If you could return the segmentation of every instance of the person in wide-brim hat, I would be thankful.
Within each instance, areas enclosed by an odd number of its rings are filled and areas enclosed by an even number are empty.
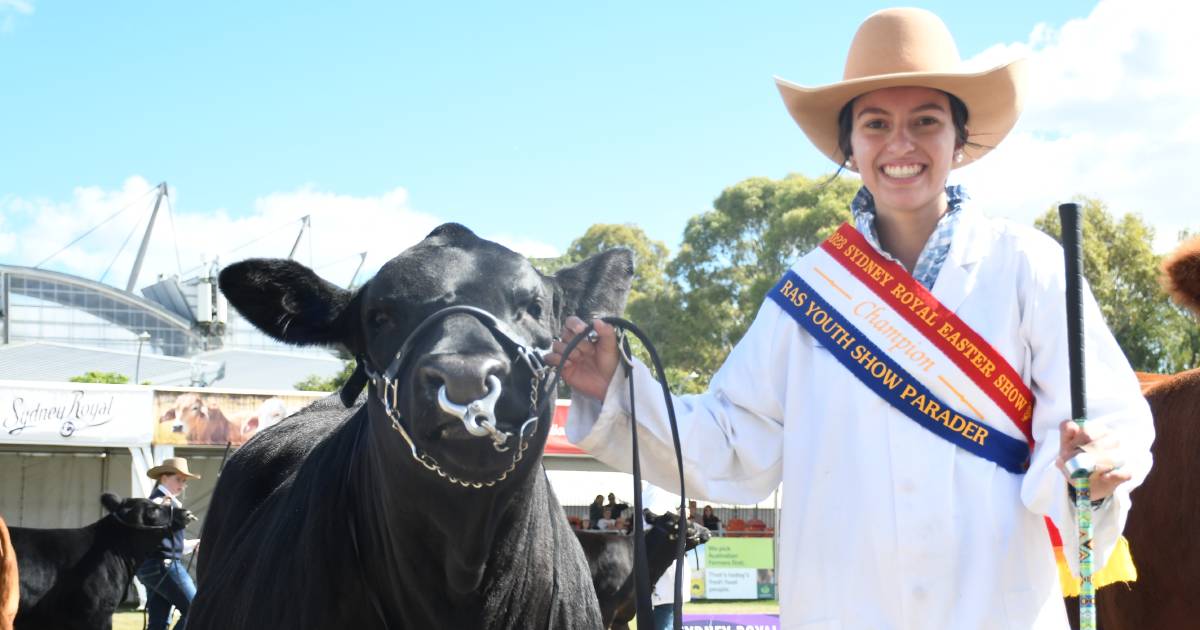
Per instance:
[[[185,528],[173,528],[165,534],[156,547],[136,569],[136,576],[147,590],[146,615],[146,630],[166,630],[170,621],[172,608],[180,613],[180,618],[174,627],[178,628],[186,626],[187,615],[196,591],[196,587],[182,560],[182,556],[192,552],[200,539],[185,539]],[[147,476],[157,482],[147,498],[152,501],[176,509],[183,509],[182,497],[189,480],[202,478],[189,470],[187,459],[182,457],[169,457],[147,471]]]
[[[162,463],[157,466],[153,467],[147,471],[147,476],[152,479],[158,480],[161,475],[168,474],[177,474],[190,479],[201,479],[201,476],[190,472],[186,458],[180,457],[174,457],[170,458],[165,458]]]
[[[854,36],[842,81],[817,88],[776,81],[790,114],[822,153],[861,176],[861,186],[848,206],[851,220],[790,266],[715,374],[707,391],[674,401],[673,412],[653,396],[630,395],[660,387],[653,373],[641,362],[621,371],[616,331],[601,320],[593,322],[596,340],[576,347],[561,375],[573,393],[565,434],[597,459],[629,473],[631,422],[643,428],[638,459],[648,480],[673,479],[678,472],[671,424],[686,428],[681,455],[690,493],[733,503],[753,503],[782,486],[789,489],[776,528],[780,626],[818,630],[865,628],[1019,628],[1055,630],[1069,626],[1046,519],[1067,533],[1076,527],[1065,463],[1086,446],[1098,463],[1090,477],[1096,564],[1116,558],[1132,491],[1150,471],[1153,422],[1130,367],[1085,288],[1089,425],[1085,432],[1072,421],[1062,249],[1045,233],[980,213],[961,186],[946,185],[952,169],[982,158],[1011,132],[1021,110],[1023,63],[1019,60],[976,73],[963,67],[947,27],[928,10],[886,9],[867,17]],[[582,320],[568,316],[546,362],[561,366],[566,345],[588,329]],[[816,231],[826,216],[778,187],[774,203],[794,203],[804,219],[789,223]],[[805,191],[831,201],[849,188],[817,184]]]
[[[935,14],[920,9],[900,8],[880,11],[868,17],[856,33],[847,56],[842,81],[819,87],[802,86],[777,77],[775,81],[790,114],[815,146],[835,162],[852,170],[858,169],[845,163],[847,159],[838,143],[838,116],[843,107],[854,98],[875,90],[891,87],[926,87],[952,94],[964,103],[970,115],[969,134],[962,158],[951,168],[964,166],[978,159],[1000,143],[1014,126],[1020,114],[1025,62],[1019,59],[982,71],[964,70],[952,34]]]

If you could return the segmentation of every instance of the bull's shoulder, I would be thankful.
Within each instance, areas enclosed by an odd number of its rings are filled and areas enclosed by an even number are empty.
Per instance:
[[[355,553],[348,508],[351,497],[347,475],[348,463],[356,457],[355,447],[367,415],[364,409],[332,427],[307,453],[291,475],[255,504],[233,505],[230,494],[214,494],[213,508],[223,503],[216,540],[209,540],[207,523],[203,541],[197,595],[188,619],[189,628],[227,628],[235,619],[237,627],[324,627],[321,615],[349,614],[345,619],[374,619],[375,612],[364,598],[365,586],[352,561]],[[334,607],[319,595],[302,601],[278,596],[282,579],[290,592],[315,593],[325,591],[331,578],[342,588]],[[237,486],[239,480],[226,471],[217,485]],[[367,621],[349,627],[367,627]]]
[[[314,449],[362,409],[361,405],[348,409],[342,406],[336,394],[312,404],[277,424],[256,435],[231,456],[222,469],[201,536],[206,553],[200,554],[197,570],[201,577],[206,572],[212,558],[226,546],[226,537],[234,535],[251,514],[255,512],[274,494],[286,488]]]

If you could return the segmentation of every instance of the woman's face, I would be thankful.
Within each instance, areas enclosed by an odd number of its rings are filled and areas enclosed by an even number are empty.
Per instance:
[[[873,91],[857,98],[852,109],[851,138],[852,154],[865,186],[873,195],[877,208],[885,212],[912,213],[944,210],[940,206],[945,185],[955,150],[955,132],[948,97],[938,90],[919,87],[894,87]]]

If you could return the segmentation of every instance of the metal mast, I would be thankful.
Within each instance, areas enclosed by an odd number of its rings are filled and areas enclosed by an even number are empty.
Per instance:
[[[292,260],[300,243],[306,229],[310,227],[310,215],[305,215],[302,219],[302,225],[291,250],[288,256],[288,260]]]
[[[126,288],[126,292],[132,292],[137,281],[149,243],[157,214],[162,201],[168,194],[166,181],[158,185],[158,190],[153,210],[146,230],[137,254]]]
[[[360,253],[360,261],[353,274],[347,286],[348,289],[353,289],[355,280],[356,280],[358,275],[362,268],[368,252],[364,252]]]

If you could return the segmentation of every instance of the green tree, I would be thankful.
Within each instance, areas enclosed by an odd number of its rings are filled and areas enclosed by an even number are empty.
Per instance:
[[[301,381],[294,384],[294,389],[302,391],[336,391],[347,381],[355,369],[356,363],[355,359],[343,360],[343,368],[336,374],[329,377],[322,377],[315,374],[307,377]]]
[[[1158,283],[1160,257],[1153,252],[1154,229],[1133,213],[1116,218],[1102,201],[1081,196],[1076,200],[1082,208],[1083,227],[1084,273],[1107,324],[1135,370],[1151,372],[1176,372],[1195,366],[1200,356],[1200,334],[1195,323],[1179,308],[1170,302]],[[1052,208],[1034,221],[1037,228],[1060,241],[1061,225],[1057,210]]]
[[[595,254],[617,247],[624,247],[633,251],[635,267],[634,277],[623,317],[631,321],[644,331],[661,351],[661,341],[678,304],[677,294],[665,272],[670,252],[664,243],[652,239],[638,226],[631,224],[594,224],[580,237],[572,241],[565,254],[558,258],[534,260],[534,264],[545,274],[569,265],[578,263]],[[630,341],[633,352],[649,364],[649,358],[641,344],[634,339]],[[669,379],[673,385],[686,379],[676,377],[679,370],[669,370]]]
[[[795,259],[813,249],[841,223],[850,219],[849,205],[860,184],[852,179],[811,179],[797,174],[778,180],[761,177],[747,179],[724,190],[716,200],[713,209],[692,218],[686,225],[682,247],[667,269],[679,295],[678,312],[669,319],[670,357],[668,363],[682,367],[691,378],[683,389],[702,389],[748,327],[768,291]]]
[[[89,371],[84,374],[68,378],[69,382],[84,383],[119,384],[127,384],[130,380],[128,376],[118,373],[113,372]]]
[[[563,258],[569,264],[574,264],[602,251],[619,247],[625,247],[631,249],[634,255],[635,267],[635,275],[629,299],[630,304],[662,291],[667,283],[665,271],[669,250],[664,243],[652,239],[638,226],[631,224],[595,224],[588,228],[585,234],[572,242]]]

